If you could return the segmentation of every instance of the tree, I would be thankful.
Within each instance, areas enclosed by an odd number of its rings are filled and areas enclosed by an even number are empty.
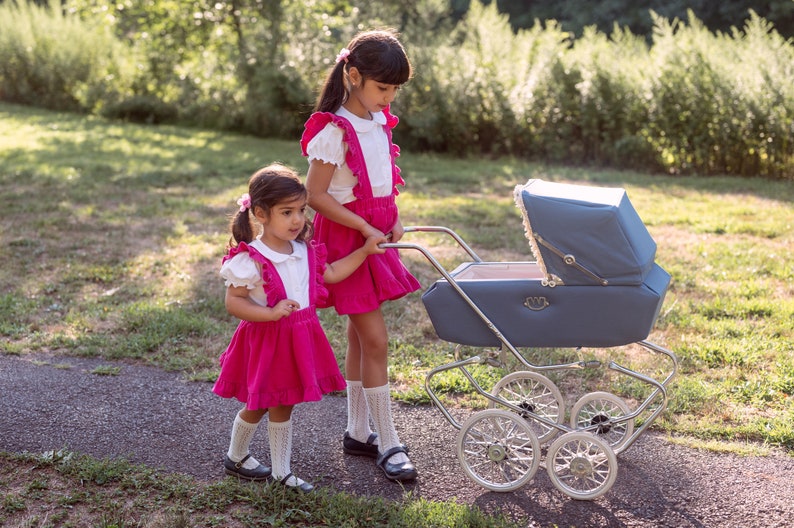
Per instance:
[[[778,32],[787,37],[794,37],[794,3],[790,0],[722,0],[718,2],[709,0],[496,0],[499,10],[509,15],[511,24],[515,29],[532,27],[534,20],[557,20],[565,30],[581,35],[584,27],[594,25],[602,32],[609,33],[615,24],[628,27],[635,34],[648,36],[652,33],[653,23],[650,12],[655,12],[666,18],[686,20],[688,8],[692,10],[708,29],[714,31],[729,32],[731,27],[743,27],[751,9],[760,16],[773,23]],[[450,0],[453,14],[457,19],[468,11],[471,0]],[[485,0],[488,5],[491,0]]]

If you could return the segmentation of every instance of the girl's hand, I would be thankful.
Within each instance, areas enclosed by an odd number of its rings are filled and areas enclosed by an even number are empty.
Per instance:
[[[363,247],[364,252],[368,255],[373,254],[382,254],[386,252],[386,249],[379,246],[379,244],[386,243],[390,240],[385,236],[378,237],[373,236],[367,238]]]
[[[405,231],[403,226],[400,220],[398,219],[391,231],[387,236],[391,235],[390,238],[390,242],[395,243],[399,242],[403,238]]]
[[[300,309],[300,305],[296,301],[288,299],[280,300],[272,309],[274,317],[275,316],[273,320],[279,320],[290,315],[296,310]]]
[[[364,238],[377,237],[384,238],[384,233],[371,225],[367,223],[367,226],[363,229],[360,232]]]
[[[296,301],[287,299],[281,301],[271,308],[259,305],[253,302],[249,296],[249,290],[244,286],[237,287],[233,286],[228,286],[225,298],[225,304],[228,312],[232,315],[242,320],[253,322],[260,322],[277,321],[289,315],[296,310],[300,309],[300,305]]]

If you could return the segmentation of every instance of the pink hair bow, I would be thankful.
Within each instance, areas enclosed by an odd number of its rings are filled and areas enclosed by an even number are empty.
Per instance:
[[[347,59],[351,52],[348,48],[342,48],[342,49],[336,57],[335,62],[338,63],[343,60],[347,63]]]
[[[250,208],[251,204],[251,199],[249,193],[244,193],[237,201],[237,203],[240,207],[240,212],[243,212]]]

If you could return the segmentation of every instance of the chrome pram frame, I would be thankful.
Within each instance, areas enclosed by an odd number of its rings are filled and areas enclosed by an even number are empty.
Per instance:
[[[617,477],[617,456],[630,447],[666,409],[668,402],[667,388],[677,373],[678,359],[673,352],[644,339],[632,343],[669,360],[670,367],[662,382],[610,360],[605,367],[649,385],[651,393],[632,410],[621,398],[606,392],[592,392],[581,397],[571,409],[570,425],[565,423],[566,406],[559,389],[543,372],[602,368],[602,361],[595,360],[546,365],[531,363],[503,333],[496,322],[491,320],[445,267],[423,246],[402,241],[382,245],[400,250],[415,250],[423,255],[498,340],[500,350],[461,359],[458,353],[461,345],[457,344],[454,361],[431,369],[425,377],[425,389],[432,402],[457,432],[457,454],[463,470],[469,478],[486,489],[499,492],[514,491],[532,480],[538,469],[544,466],[555,487],[574,500],[592,500],[603,495],[611,488]],[[459,370],[478,394],[489,401],[489,409],[474,412],[462,423],[455,419],[433,388],[433,378],[441,372]],[[481,365],[505,368],[506,364],[499,358],[509,353],[524,370],[510,372],[489,391],[484,389],[467,367]],[[487,264],[454,230],[441,226],[411,226],[404,229],[406,234],[419,232],[444,234],[452,238],[475,264]]]

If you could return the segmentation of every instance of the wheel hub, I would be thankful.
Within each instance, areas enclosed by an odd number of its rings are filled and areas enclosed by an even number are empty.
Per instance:
[[[585,478],[590,476],[593,472],[593,467],[590,461],[586,458],[579,456],[572,459],[570,463],[569,467],[571,474],[577,478]]]
[[[519,406],[524,412],[521,413],[521,416],[526,419],[530,418],[531,414],[536,412],[535,405],[531,402],[527,401],[523,401]]]
[[[506,451],[504,447],[498,444],[493,444],[488,447],[487,454],[488,459],[492,462],[499,462],[503,461],[506,457]]]
[[[593,417],[591,421],[591,425],[597,426],[597,433],[602,435],[606,434],[611,430],[611,426],[609,422],[610,418],[602,414],[600,414]]]

